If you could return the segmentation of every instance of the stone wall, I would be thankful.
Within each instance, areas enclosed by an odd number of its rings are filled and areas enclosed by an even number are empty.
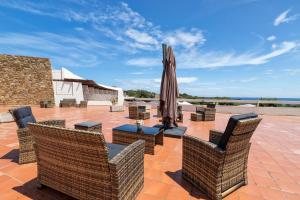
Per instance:
[[[22,56],[4,55],[0,55],[0,104],[11,105],[33,105],[38,104],[42,100],[50,100],[54,103],[54,95],[52,82],[52,78],[51,65],[49,59],[45,58],[30,57]]]

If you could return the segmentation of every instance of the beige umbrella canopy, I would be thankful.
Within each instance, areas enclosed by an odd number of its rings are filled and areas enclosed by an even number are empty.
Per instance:
[[[160,94],[160,110],[163,118],[163,122],[164,128],[170,128],[177,127],[176,119],[177,111],[177,99],[179,96],[176,74],[176,64],[175,57],[171,46],[167,47],[168,46],[164,44],[162,45],[163,49],[163,70],[161,83]]]

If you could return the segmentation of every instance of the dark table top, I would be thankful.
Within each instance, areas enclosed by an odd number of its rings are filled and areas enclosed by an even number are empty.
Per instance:
[[[118,127],[113,128],[113,130],[123,131],[126,132],[133,133],[133,134],[137,133],[137,125],[129,124],[124,124],[126,125],[122,125]],[[151,127],[141,126],[144,134],[155,135],[159,134],[160,133],[160,129],[159,128],[155,128]]]
[[[91,127],[99,125],[101,125],[101,123],[100,122],[86,121],[84,122],[83,122],[75,124],[75,126],[87,127]]]

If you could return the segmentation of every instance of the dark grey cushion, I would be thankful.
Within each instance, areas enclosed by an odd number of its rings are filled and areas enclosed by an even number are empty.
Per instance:
[[[121,145],[117,144],[107,143],[108,150],[108,154],[109,160],[111,159],[121,152],[126,146],[127,145]]]
[[[12,110],[12,114],[19,128],[26,128],[28,123],[36,123],[36,120],[32,113],[31,107],[29,106],[25,106],[27,107],[23,107]]]
[[[237,115],[231,116],[229,120],[226,128],[222,136],[218,145],[220,148],[225,149],[228,141],[233,131],[239,120],[243,120],[252,118],[256,118],[258,117],[257,114],[253,113],[246,113],[248,114]]]

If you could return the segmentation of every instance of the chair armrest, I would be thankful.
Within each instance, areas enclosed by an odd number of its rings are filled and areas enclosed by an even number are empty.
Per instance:
[[[122,151],[117,155],[110,160],[109,164],[111,175],[112,187],[112,191],[113,199],[119,199],[129,191],[139,186],[141,187],[144,182],[144,158],[145,140],[138,140],[128,146]]]
[[[210,130],[209,135],[209,142],[211,142],[215,144],[218,144],[222,136],[223,132],[215,130]]]
[[[36,122],[39,124],[51,126],[53,126],[65,128],[65,120],[45,120],[47,121],[42,121]]]
[[[212,173],[216,173],[217,174],[222,166],[223,160],[224,160],[225,152],[215,144],[211,143],[212,142],[205,141],[195,137],[187,135],[183,135],[183,167],[186,165],[191,165],[188,163],[197,163],[194,165],[201,166],[206,166],[205,168],[209,169],[213,171]]]

